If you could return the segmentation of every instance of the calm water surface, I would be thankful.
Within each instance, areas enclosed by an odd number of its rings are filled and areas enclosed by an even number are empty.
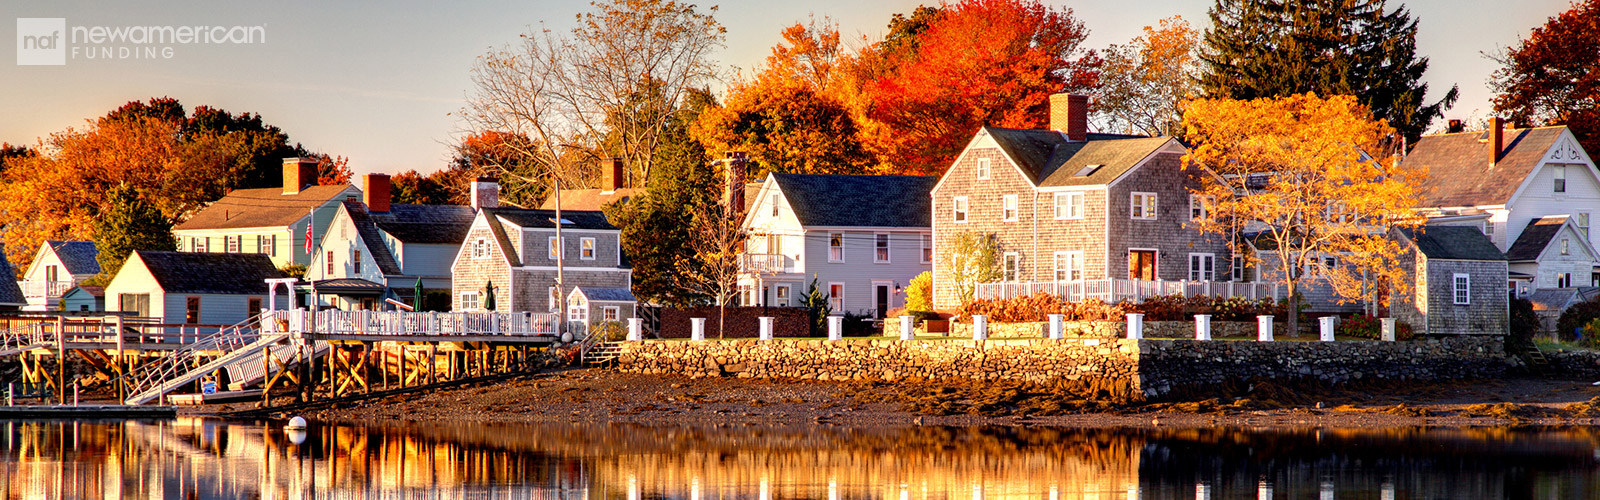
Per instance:
[[[182,418],[174,421],[120,422],[1,421],[0,496],[6,499],[369,499],[410,498],[779,499],[1265,499],[1455,499],[1460,498],[1583,499],[1600,497],[1600,428],[1423,430],[1425,429],[1286,431],[1238,429],[1170,430],[1096,430],[1045,428],[951,428],[857,429],[829,426],[654,426],[586,424],[499,425],[394,424],[315,426],[298,445],[275,424]]]

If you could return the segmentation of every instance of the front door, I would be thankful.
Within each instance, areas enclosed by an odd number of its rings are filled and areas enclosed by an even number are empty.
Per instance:
[[[1156,251],[1152,250],[1131,250],[1129,253],[1129,261],[1130,279],[1145,280],[1156,280]]]
[[[889,308],[890,300],[890,285],[878,284],[874,286],[878,318],[884,318]]]

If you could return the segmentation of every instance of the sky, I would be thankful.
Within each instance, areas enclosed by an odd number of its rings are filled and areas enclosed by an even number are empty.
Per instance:
[[[576,15],[590,9],[588,0],[327,2],[305,1],[158,0],[95,2],[76,0],[6,0],[0,7],[0,35],[21,58],[20,19],[65,18],[66,27],[193,26],[221,36],[249,31],[216,31],[210,27],[259,27],[259,43],[172,44],[172,52],[117,54],[95,58],[79,49],[61,65],[20,65],[8,55],[0,61],[0,143],[32,144],[51,133],[74,127],[130,101],[162,96],[177,98],[188,107],[208,105],[234,112],[255,112],[311,150],[348,157],[355,172],[435,171],[447,163],[450,146],[462,133],[455,115],[471,87],[470,69],[476,58],[532,29],[570,30]],[[1532,29],[1571,5],[1568,0],[1423,0],[1403,3],[1419,21],[1418,53],[1429,58],[1429,102],[1436,100],[1452,85],[1459,85],[1462,97],[1447,118],[1482,119],[1491,111],[1488,77],[1499,66],[1484,56],[1516,43]],[[723,1],[714,15],[727,29],[726,43],[714,57],[731,70],[760,66],[784,27],[815,16],[835,19],[846,38],[880,39],[892,13],[908,11],[931,0]],[[1046,0],[1048,4],[1070,8],[1091,32],[1084,46],[1097,49],[1130,40],[1157,20],[1179,14],[1203,30],[1213,0],[1130,0],[1103,2]],[[703,7],[718,4],[689,0]]]

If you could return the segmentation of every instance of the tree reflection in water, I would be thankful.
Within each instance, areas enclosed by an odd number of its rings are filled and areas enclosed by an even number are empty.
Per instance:
[[[314,427],[303,445],[293,445],[276,424],[197,419],[156,422],[17,421],[4,423],[0,498],[369,499],[404,498],[806,499],[883,498],[887,499],[1002,498],[1094,499],[1237,498],[1589,498],[1599,490],[1600,431],[1580,428],[1522,429],[1517,428],[1344,430],[965,428],[853,428],[834,426],[654,426],[583,424],[522,425],[405,423]]]

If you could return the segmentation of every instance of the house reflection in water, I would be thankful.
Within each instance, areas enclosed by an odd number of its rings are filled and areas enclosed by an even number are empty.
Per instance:
[[[498,425],[486,424],[391,424],[314,427],[304,444],[293,445],[276,424],[182,419],[160,422],[5,422],[0,498],[361,499],[417,498],[792,499],[981,499],[1328,498],[1478,498],[1491,497],[1585,498],[1600,480],[1595,455],[1600,432],[1584,429],[1527,429],[1286,431],[1005,428],[849,428],[833,426],[644,426],[589,424]]]

